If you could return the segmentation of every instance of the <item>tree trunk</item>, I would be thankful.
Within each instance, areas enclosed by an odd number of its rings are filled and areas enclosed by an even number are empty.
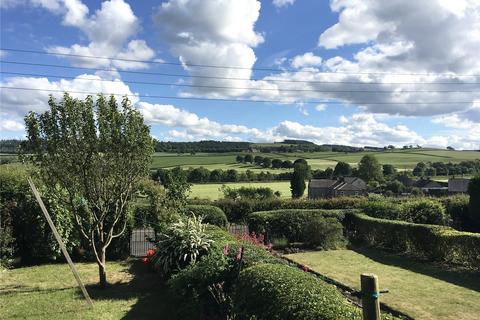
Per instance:
[[[104,249],[102,249],[99,257],[101,261],[101,263],[98,263],[99,269],[99,284],[102,289],[106,288],[107,284],[106,273],[106,254]]]

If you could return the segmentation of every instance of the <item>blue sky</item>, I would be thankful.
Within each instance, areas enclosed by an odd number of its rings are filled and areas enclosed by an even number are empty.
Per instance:
[[[330,1],[258,0],[181,0],[157,1],[6,0],[1,2],[1,47],[46,52],[50,55],[1,50],[1,80],[0,138],[23,137],[22,118],[27,111],[46,111],[48,94],[60,96],[62,91],[127,94],[152,128],[152,134],[159,139],[181,141],[209,139],[221,140],[280,141],[286,138],[305,139],[320,143],[337,143],[353,145],[393,145],[417,144],[428,146],[480,149],[480,93],[479,83],[480,63],[476,57],[480,46],[480,5],[474,0],[433,0],[426,3],[414,1],[334,0]],[[9,61],[68,66],[64,68],[5,63]],[[191,85],[187,87],[139,84],[135,82]],[[134,62],[130,60],[184,63],[178,65]],[[149,95],[189,98],[185,99],[148,98]],[[110,57],[118,60],[88,59],[83,56]],[[194,65],[222,66],[238,68],[199,67]],[[178,74],[173,78],[158,73]],[[74,93],[80,99],[86,94]],[[234,102],[213,99],[242,100]],[[10,89],[27,88],[35,90]],[[254,102],[264,100],[275,102]]]

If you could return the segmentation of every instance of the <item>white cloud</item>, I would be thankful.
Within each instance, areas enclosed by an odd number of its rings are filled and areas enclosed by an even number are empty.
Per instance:
[[[14,131],[12,132],[20,131],[24,131],[24,127],[23,123],[15,120],[7,119],[0,118],[0,131]]]
[[[327,105],[325,104],[319,104],[315,106],[315,110],[319,111],[320,112],[325,111],[327,109]]]
[[[308,52],[302,55],[298,55],[293,58],[291,63],[292,67],[297,68],[316,66],[317,66],[321,65],[322,59],[321,57],[317,56],[315,56],[312,52]]]
[[[76,93],[73,92],[80,92],[109,93],[133,95],[129,87],[120,80],[106,81],[97,81],[103,78],[97,75],[82,74],[71,80],[62,79],[59,81],[51,81],[46,78],[22,77],[14,77],[3,80],[0,85],[5,87],[0,92],[0,99],[2,102],[2,107],[0,112],[0,116],[4,116],[21,118],[30,111],[41,112],[45,111],[48,107],[48,98],[50,94],[57,98],[61,98],[64,92],[70,92],[73,97],[83,98],[88,94]],[[9,87],[30,88],[34,90],[25,90],[5,89]],[[135,103],[139,99],[131,95],[130,99]],[[44,91],[46,89],[55,91]],[[88,80],[80,80],[82,79],[90,79]]]
[[[264,37],[253,29],[259,16],[260,2],[255,0],[232,1],[224,0],[213,1],[191,0],[171,0],[161,4],[158,8],[154,18],[163,40],[167,42],[172,53],[177,56],[184,64],[184,68],[193,76],[199,75],[232,78],[250,79],[252,73],[251,68],[255,62],[256,58],[253,48],[264,41]],[[247,80],[211,79],[203,78],[195,78],[191,81],[194,85],[207,86],[215,86],[248,88],[251,83]],[[212,97],[229,96],[240,96],[246,93],[245,90],[200,88],[195,88],[183,94],[207,95]],[[197,64],[225,66],[234,66],[239,68],[211,68],[191,67],[190,64]]]
[[[79,0],[32,0],[35,5],[45,8],[55,14],[62,15],[64,25],[77,28],[85,34],[89,41],[89,45],[74,44],[69,47],[57,46],[47,48],[50,52],[55,53],[118,58],[136,60],[148,60],[154,57],[155,53],[143,40],[137,39],[129,40],[140,31],[139,21],[129,5],[122,0],[111,0],[102,2],[101,8],[90,16],[88,7]],[[75,65],[85,67],[95,67],[110,66],[125,69],[139,69],[148,67],[147,63],[76,57],[67,58]]]
[[[272,2],[274,6],[279,8],[281,7],[285,7],[289,5],[293,5],[294,4],[296,0],[273,0]]]

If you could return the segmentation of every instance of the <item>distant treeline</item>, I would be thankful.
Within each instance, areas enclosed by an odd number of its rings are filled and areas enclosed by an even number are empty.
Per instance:
[[[21,141],[22,140],[13,139],[10,139],[6,140],[0,140],[0,153],[17,153],[19,149]]]
[[[224,170],[220,169],[209,170],[203,167],[196,167],[198,168],[180,169],[176,169],[176,174],[180,174],[184,175],[189,183],[212,183],[235,182],[266,181],[290,180],[291,172],[274,173],[268,172],[261,172],[257,173],[251,170],[241,171],[233,169]],[[152,179],[161,182],[165,180],[167,172],[175,169],[157,169],[152,175]]]
[[[413,170],[413,175],[416,176],[428,176],[426,177],[439,176],[457,175],[468,174],[474,174],[480,172],[480,160],[474,160],[470,161],[463,161],[459,163],[430,162],[419,162]]]
[[[265,145],[246,142],[238,142],[216,141],[211,140],[190,142],[167,142],[155,140],[155,152],[180,153],[215,153],[238,152],[255,152],[270,153],[275,152],[284,153],[307,152],[360,152],[366,150],[365,148],[331,144],[317,145],[311,142],[302,140],[286,140],[280,143],[270,144]],[[21,140],[15,139],[0,140],[0,153],[17,153],[20,146]],[[383,148],[377,148],[380,150]]]

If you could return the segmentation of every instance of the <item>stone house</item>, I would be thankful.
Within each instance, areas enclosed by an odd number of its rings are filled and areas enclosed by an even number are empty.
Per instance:
[[[367,194],[367,185],[362,179],[354,177],[346,177],[338,179],[310,179],[308,186],[308,199],[322,198],[326,198],[342,196],[358,196]]]
[[[450,178],[448,181],[448,192],[451,193],[467,193],[468,191],[469,179],[461,178]]]

